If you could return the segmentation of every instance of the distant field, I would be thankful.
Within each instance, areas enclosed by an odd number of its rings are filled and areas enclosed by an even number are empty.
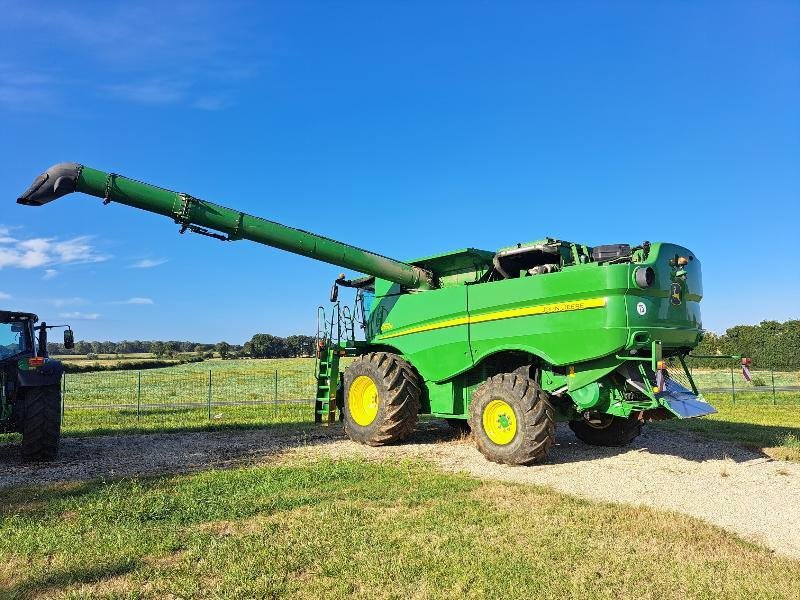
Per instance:
[[[88,358],[86,354],[78,355],[67,354],[63,355],[50,355],[54,358],[64,361],[72,361],[77,362],[82,361],[105,360],[141,360],[155,357],[155,355],[151,353],[138,353],[116,354],[96,354],[97,358]]]
[[[51,357],[59,360],[67,364],[80,366],[95,365],[103,367],[114,366],[127,363],[145,363],[149,361],[161,361],[172,362],[176,364],[180,361],[182,355],[177,355],[173,358],[157,358],[153,353],[132,353],[128,354],[98,354],[96,358],[85,355],[51,355]]]

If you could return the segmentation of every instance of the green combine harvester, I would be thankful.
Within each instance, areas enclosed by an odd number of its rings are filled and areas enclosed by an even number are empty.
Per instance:
[[[619,244],[594,247],[550,238],[491,251],[468,248],[404,262],[179,193],[74,163],[62,163],[49,168],[17,201],[35,207],[76,191],[166,216],[187,231],[227,241],[246,239],[350,269],[365,276],[350,279],[339,275],[332,290],[333,314],[320,320],[317,371],[316,421],[333,422],[340,411],[348,437],[364,444],[379,445],[399,442],[414,429],[419,413],[444,418],[456,427],[471,429],[478,448],[490,461],[524,466],[542,460],[554,442],[556,420],[566,420],[579,439],[594,445],[618,446],[630,443],[648,420],[702,416],[716,411],[698,393],[684,359],[703,336],[699,306],[702,296],[700,261],[685,247],[668,243]],[[338,305],[339,286],[356,289],[354,309]],[[358,357],[342,373],[339,367],[342,356]],[[364,341],[354,334],[361,325]]]

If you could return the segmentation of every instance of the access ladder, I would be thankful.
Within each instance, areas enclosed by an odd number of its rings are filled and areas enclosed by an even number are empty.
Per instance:
[[[330,424],[336,422],[337,400],[336,396],[340,379],[339,364],[340,354],[337,348],[325,339],[318,341],[317,350],[318,355],[315,409],[315,423]]]

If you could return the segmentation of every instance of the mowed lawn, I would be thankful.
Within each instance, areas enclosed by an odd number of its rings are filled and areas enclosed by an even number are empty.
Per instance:
[[[800,587],[800,561],[783,558],[699,520],[661,511],[580,500],[542,488],[480,481],[471,477],[441,473],[422,463],[285,459],[276,465],[149,479],[80,483],[0,490],[0,598],[67,597],[137,598],[141,597],[310,598],[797,598]]]

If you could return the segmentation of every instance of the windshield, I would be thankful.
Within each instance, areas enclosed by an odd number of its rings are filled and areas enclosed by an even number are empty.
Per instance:
[[[8,323],[0,323],[0,359],[5,358],[30,351],[30,341],[26,333],[27,326],[27,322],[23,321]]]

